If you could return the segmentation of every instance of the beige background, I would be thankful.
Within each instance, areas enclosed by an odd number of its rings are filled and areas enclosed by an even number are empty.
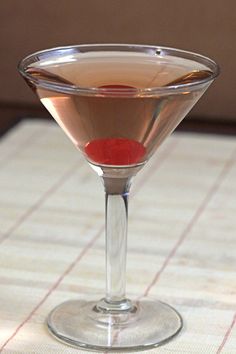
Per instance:
[[[232,0],[132,0],[51,0],[44,1],[34,0],[2,0],[0,4],[0,21],[1,25],[0,36],[1,45],[0,68],[1,83],[0,104],[6,102],[27,103],[38,102],[18,74],[16,70],[17,62],[24,56],[34,51],[48,47],[69,44],[109,42],[138,43],[145,43],[172,46],[194,51],[210,56],[220,64],[222,71],[221,75],[191,114],[203,117],[213,117],[221,120],[228,119],[236,119],[235,109],[236,73],[235,66],[236,48],[235,44],[236,22],[236,2]]]

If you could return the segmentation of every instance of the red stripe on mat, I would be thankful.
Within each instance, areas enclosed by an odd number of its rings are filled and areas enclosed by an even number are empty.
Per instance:
[[[221,344],[220,345],[218,349],[216,354],[220,354],[222,351],[228,339],[229,338],[234,326],[236,322],[236,312],[231,323],[229,327],[226,332]]]

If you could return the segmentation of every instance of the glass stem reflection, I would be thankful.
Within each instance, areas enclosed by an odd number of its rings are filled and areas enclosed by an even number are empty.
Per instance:
[[[128,207],[128,201],[130,185],[130,178],[103,178],[104,182],[106,197],[105,202],[106,200],[106,296],[100,304],[99,307],[107,311],[126,311],[131,309],[131,302],[125,298],[126,272],[127,237]]]

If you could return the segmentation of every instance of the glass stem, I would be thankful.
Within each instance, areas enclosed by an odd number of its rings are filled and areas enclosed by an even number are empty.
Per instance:
[[[130,178],[103,178],[105,188],[106,214],[106,297],[100,302],[99,307],[106,311],[126,311],[131,309],[131,302],[125,297],[126,273],[127,234],[128,210],[128,200],[130,185]]]

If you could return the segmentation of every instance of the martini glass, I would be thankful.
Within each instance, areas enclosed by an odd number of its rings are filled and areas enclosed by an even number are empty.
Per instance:
[[[182,327],[182,319],[178,312],[169,305],[147,297],[128,299],[125,293],[125,283],[128,198],[132,179],[144,166],[163,141],[174,129],[199,99],[218,74],[218,67],[212,60],[197,54],[171,48],[141,45],[83,45],[55,48],[35,53],[22,60],[19,66],[19,71],[30,86],[37,94],[41,101],[102,180],[105,188],[106,222],[106,292],[103,298],[92,301],[88,299],[68,301],[57,306],[48,316],[47,323],[50,332],[60,340],[73,346],[94,350],[102,350],[126,351],[147,349],[163,344],[178,334]]]

